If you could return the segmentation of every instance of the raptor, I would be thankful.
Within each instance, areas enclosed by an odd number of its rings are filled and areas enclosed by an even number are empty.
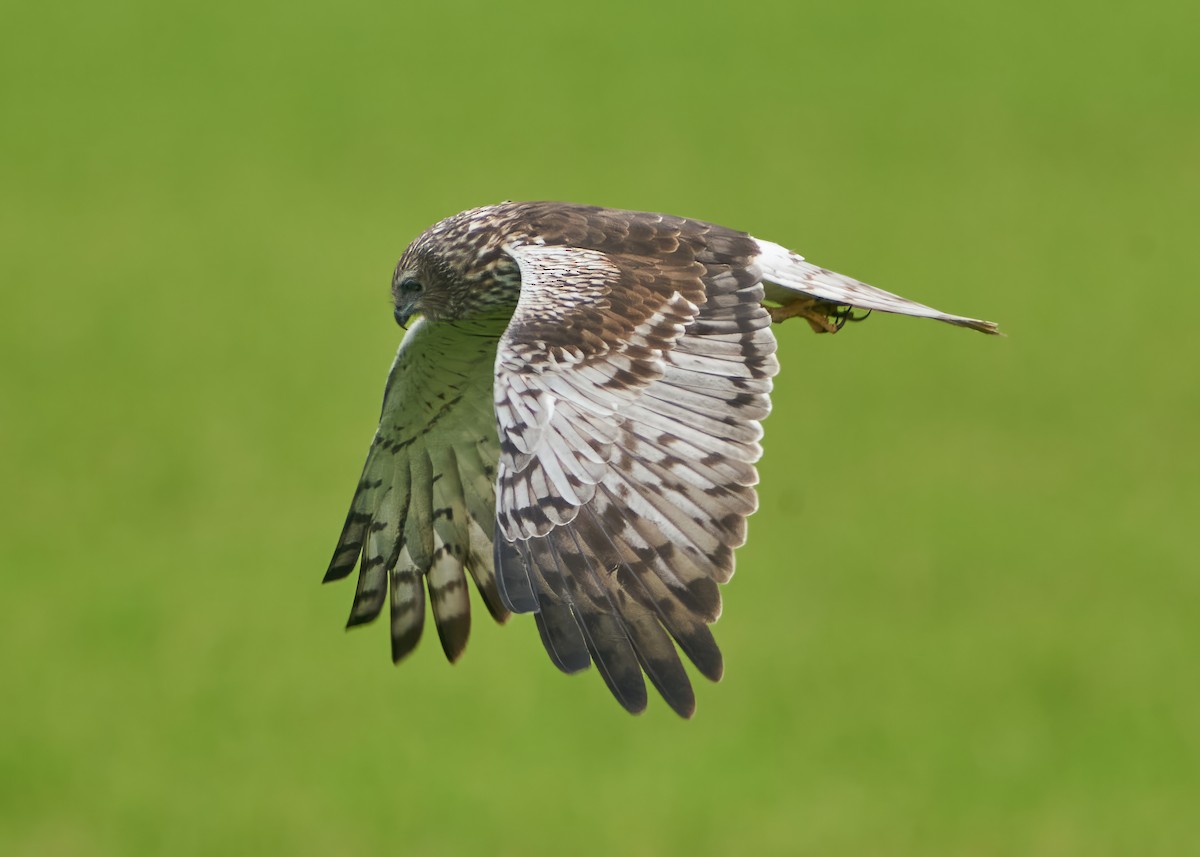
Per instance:
[[[445,656],[455,662],[465,650],[470,624],[469,573],[494,619],[532,612],[549,658],[567,674],[595,665],[614,696],[631,713],[646,708],[648,680],[678,715],[692,716],[696,698],[679,652],[711,681],[722,677],[723,659],[709,627],[721,614],[720,590],[734,572],[734,551],[746,540],[746,519],[755,509],[759,444],[777,364],[772,323],[802,317],[816,332],[835,332],[860,309],[924,317],[995,335],[995,323],[944,313],[814,265],[792,250],[729,228],[682,217],[553,202],[507,202],[460,213],[431,226],[405,249],[391,286],[397,323],[409,326],[388,377],[380,421],[325,581],[343,578],[359,568],[349,626],[372,622],[389,601],[392,658],[398,662],[417,646],[429,607]]]

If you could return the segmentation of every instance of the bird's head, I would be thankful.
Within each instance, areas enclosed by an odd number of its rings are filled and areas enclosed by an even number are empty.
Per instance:
[[[417,266],[405,266],[403,258],[394,272],[392,283],[392,291],[395,321],[403,328],[407,328],[408,321],[415,315],[425,313],[427,305],[434,303],[434,299],[426,299],[427,291],[426,284],[430,282],[429,277]]]
[[[519,295],[520,277],[516,262],[502,250],[505,232],[500,224],[486,222],[474,212],[465,212],[433,226],[415,240],[405,251],[396,267],[392,282],[392,292],[397,322],[404,327],[412,316],[420,314],[432,321],[454,321],[514,309]]]

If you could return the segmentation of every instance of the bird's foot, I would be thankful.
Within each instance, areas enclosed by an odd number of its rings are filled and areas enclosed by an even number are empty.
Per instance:
[[[773,323],[781,323],[791,318],[798,317],[805,318],[815,333],[834,333],[842,326],[831,314],[837,309],[835,305],[805,296],[785,305],[776,307],[767,307]]]

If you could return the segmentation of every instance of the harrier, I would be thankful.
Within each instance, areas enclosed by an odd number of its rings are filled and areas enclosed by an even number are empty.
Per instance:
[[[556,667],[570,674],[594,663],[614,697],[631,713],[646,708],[646,677],[678,715],[691,716],[696,699],[676,648],[714,682],[723,672],[722,657],[708,626],[721,615],[720,587],[734,572],[734,550],[746,540],[746,518],[757,508],[755,465],[777,364],[771,323],[801,317],[817,332],[836,332],[858,308],[930,318],[992,334],[995,324],[940,312],[809,263],[785,247],[725,227],[675,216],[551,202],[507,202],[457,214],[430,227],[405,250],[391,283],[399,325],[420,314],[403,339],[387,380],[380,422],[325,581],[340,579],[360,568],[349,626],[375,620],[389,598],[392,660],[408,656],[422,635],[428,599],[442,648],[451,662],[463,654],[470,623],[469,571],[491,616],[503,623],[512,612],[533,614],[546,650]]]

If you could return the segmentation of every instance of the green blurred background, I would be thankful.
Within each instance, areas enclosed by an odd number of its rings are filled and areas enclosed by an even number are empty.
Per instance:
[[[3,694],[0,716],[0,853],[18,855],[235,854],[1200,854],[1200,586],[1196,557],[1200,348],[1196,344],[1200,154],[1196,4],[786,2],[737,4],[185,3],[115,2],[10,6],[0,37],[0,444]],[[783,369],[767,434],[761,500],[716,632],[727,656],[724,682],[700,685],[697,718],[681,722],[658,700],[642,718],[625,716],[594,673],[568,679],[551,668],[527,616],[500,629],[480,616],[464,661],[448,667],[433,640],[394,670],[382,626],[343,634],[353,586],[319,586],[373,429],[386,370],[399,338],[387,297],[390,268],[408,240],[443,215],[503,199],[553,198],[685,214],[751,230],[828,266],[945,309],[1000,321],[1006,340],[883,315],[834,337],[815,337],[798,321],[780,329]]]

